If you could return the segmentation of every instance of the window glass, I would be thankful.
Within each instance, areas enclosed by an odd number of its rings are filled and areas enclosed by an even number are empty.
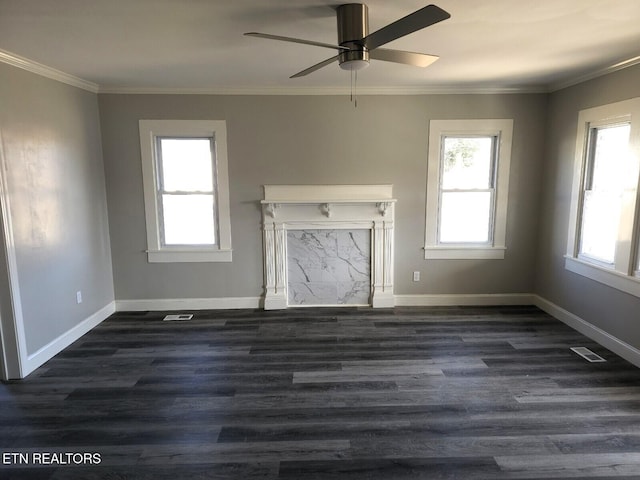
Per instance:
[[[177,191],[196,191],[209,192],[213,191],[213,171],[211,138],[159,138],[159,148],[161,160],[162,184],[164,192]]]
[[[216,243],[214,223],[214,210],[213,195],[172,195],[164,194],[162,198],[164,245],[212,245]]]
[[[442,196],[441,207],[440,236],[440,242],[447,243],[485,243],[489,241],[489,229],[491,214],[491,192],[444,192]]]
[[[492,175],[493,145],[493,137],[462,138],[458,137],[445,137],[443,149],[443,172],[442,185],[443,189],[469,189],[478,188],[485,189],[491,187],[493,182]]]

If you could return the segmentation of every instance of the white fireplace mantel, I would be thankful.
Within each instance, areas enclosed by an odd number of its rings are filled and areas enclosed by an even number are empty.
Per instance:
[[[396,201],[392,196],[392,185],[265,185],[262,203],[265,286],[264,309],[285,309],[289,304],[287,296],[287,230],[322,229],[369,229],[371,233],[371,305],[375,308],[394,307],[393,284],[393,250],[394,206]]]

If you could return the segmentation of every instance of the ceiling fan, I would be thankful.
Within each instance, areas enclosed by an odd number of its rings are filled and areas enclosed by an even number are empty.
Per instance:
[[[372,33],[369,33],[368,18],[368,7],[363,4],[352,3],[338,6],[336,10],[337,16],[338,45],[256,32],[244,33],[249,36],[316,46],[338,50],[338,55],[334,56],[295,74],[289,78],[295,78],[305,76],[330,64],[337,60],[342,69],[349,70],[359,70],[368,66],[370,59],[380,60],[422,67],[426,67],[438,59],[438,56],[405,51],[379,48],[383,45],[404,36],[450,18],[450,14],[435,5],[428,5]]]

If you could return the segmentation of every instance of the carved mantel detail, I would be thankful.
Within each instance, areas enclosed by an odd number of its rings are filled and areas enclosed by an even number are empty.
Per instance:
[[[392,185],[265,185],[262,202],[265,294],[264,309],[280,309],[288,307],[286,251],[287,230],[324,229],[369,229],[371,233],[371,290],[370,303],[375,308],[394,307],[393,282],[393,252],[394,212],[395,200],[392,196]]]
[[[271,218],[275,218],[276,214],[276,209],[278,208],[278,204],[276,203],[269,203],[265,204],[265,211]]]
[[[321,210],[324,215],[328,218],[332,217],[331,216],[331,204],[327,203],[323,203],[322,205],[321,203]]]
[[[391,202],[380,202],[376,204],[380,213],[383,217],[386,216],[388,211],[392,204]]]

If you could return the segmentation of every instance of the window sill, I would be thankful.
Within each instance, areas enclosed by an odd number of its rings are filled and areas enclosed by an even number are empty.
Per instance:
[[[437,246],[428,246],[424,248],[425,252],[425,259],[504,259],[506,247],[483,247]]]
[[[164,250],[147,250],[148,260],[149,263],[167,263],[222,262],[232,262],[232,250],[219,250],[171,249]]]
[[[581,259],[568,256],[565,256],[565,268],[570,271],[629,294],[640,297],[640,279],[636,276],[630,276],[589,262]]]

